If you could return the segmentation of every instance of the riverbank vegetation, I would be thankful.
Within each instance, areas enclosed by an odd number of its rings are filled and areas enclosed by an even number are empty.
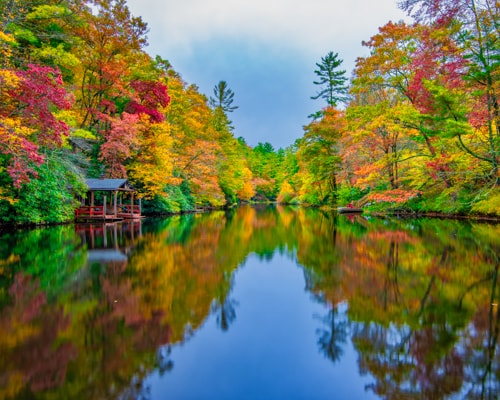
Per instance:
[[[358,59],[350,83],[345,81],[338,54],[329,53],[318,65],[319,86],[337,90],[317,93],[327,103],[304,128],[304,136],[286,149],[275,149],[267,142],[250,148],[243,138],[236,137],[228,115],[238,106],[232,105],[234,94],[224,80],[215,85],[214,98],[207,98],[163,57],[147,55],[147,25],[142,19],[131,15],[124,0],[93,0],[35,1],[18,0],[0,3],[0,221],[6,223],[46,223],[72,220],[77,195],[85,195],[85,177],[129,178],[143,199],[145,213],[172,213],[228,206],[245,201],[264,201],[333,206],[352,202],[377,209],[395,208],[423,212],[500,215],[499,163],[500,159],[498,10],[490,0],[471,1],[439,0],[431,7],[422,1],[401,1],[399,6],[413,16],[415,23],[389,22],[365,43],[371,54]],[[337,73],[332,80],[324,79],[329,68]]]

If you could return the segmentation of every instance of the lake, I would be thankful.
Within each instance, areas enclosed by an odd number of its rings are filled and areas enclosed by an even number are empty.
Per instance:
[[[69,225],[0,233],[0,399],[463,399],[498,399],[500,395],[499,308],[500,225],[468,221],[432,219],[384,219],[339,215],[316,209],[270,206],[244,206],[233,210],[148,219],[104,225]]]

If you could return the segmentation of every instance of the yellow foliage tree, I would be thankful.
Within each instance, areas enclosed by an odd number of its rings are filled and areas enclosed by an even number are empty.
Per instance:
[[[249,201],[255,194],[255,189],[252,184],[252,173],[249,168],[244,168],[243,173],[244,179],[244,183],[242,188],[237,192],[238,198],[244,201]]]
[[[170,132],[170,124],[165,121],[155,124],[150,122],[148,116],[143,115],[140,121],[139,146],[134,159],[128,167],[128,174],[132,181],[140,182],[139,191],[142,196],[146,198],[150,198],[163,193],[164,189],[167,184],[180,184],[180,179],[173,177],[173,159],[172,148],[173,142]]]

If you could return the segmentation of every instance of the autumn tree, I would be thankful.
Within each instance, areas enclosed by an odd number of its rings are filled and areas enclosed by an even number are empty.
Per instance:
[[[293,202],[298,202],[298,193],[301,186],[298,176],[299,166],[297,155],[298,144],[301,140],[297,138],[297,141],[292,145],[284,149],[279,149],[278,152],[280,159],[276,179],[279,189],[279,193],[277,199],[278,202],[288,203]]]
[[[174,175],[181,180],[192,195],[199,206],[210,204],[220,206],[225,203],[225,197],[219,183],[218,174],[218,156],[221,152],[220,134],[214,126],[212,118],[212,113],[205,96],[200,93],[196,85],[188,85],[177,73],[171,73],[168,78],[169,92],[172,100],[166,114],[167,121],[171,124],[171,132],[173,140],[174,168]]]
[[[82,41],[76,54],[82,61],[77,81],[82,83],[77,93],[77,103],[80,107],[82,115],[80,123],[80,127],[92,127],[102,129],[106,129],[109,125],[101,123],[100,113],[111,115],[116,112],[121,98],[129,96],[126,84],[129,72],[129,66],[133,65],[143,47],[147,44],[146,38],[147,26],[140,17],[133,17],[126,5],[126,0],[92,0],[91,6],[81,9],[81,16],[83,23],[75,28],[75,32]]]
[[[72,31],[72,26],[79,24],[77,15],[66,1],[36,1],[18,0],[0,2],[0,31],[11,36],[14,41],[10,45],[10,54],[2,60],[2,64],[8,63],[12,66],[23,68],[29,63],[35,63],[60,68],[66,81],[70,79],[80,60],[71,52],[78,41]]]
[[[446,35],[441,35],[436,38],[437,43],[432,52],[426,45],[428,35],[425,27],[418,25],[409,26],[403,22],[395,23],[390,22],[379,29],[379,33],[363,44],[371,49],[371,55],[357,60],[353,83],[353,92],[355,96],[355,103],[359,105],[366,104],[374,105],[383,101],[384,96],[377,100],[377,93],[391,94],[393,106],[397,105],[397,109],[387,108],[389,121],[405,137],[414,141],[414,146],[406,147],[410,150],[400,161],[401,166],[403,160],[411,162],[408,166],[416,166],[421,170],[412,172],[413,180],[409,189],[418,190],[428,185],[433,186],[443,185],[451,190],[457,176],[458,165],[453,157],[454,147],[439,120],[429,113],[427,82],[432,80],[443,85],[450,84],[455,80],[458,65],[456,55],[451,46],[446,51]],[[441,48],[441,56],[430,56]],[[398,116],[392,111],[399,110]]]
[[[249,163],[244,151],[237,140],[233,136],[228,127],[219,129],[219,139],[221,151],[218,154],[218,175],[219,185],[224,193],[227,204],[236,204],[243,194],[244,200],[248,200],[248,187],[244,190],[245,185],[251,184],[251,179],[248,178],[249,167]],[[214,115],[213,118],[216,120],[218,116]]]
[[[309,194],[303,198],[310,197],[308,202],[319,203],[328,203],[333,205],[337,205],[338,189],[339,182],[338,178],[341,165],[340,148],[340,140],[345,132],[346,125],[344,113],[332,107],[328,107],[324,110],[322,119],[312,122],[304,128],[304,136],[300,141],[298,153],[299,165],[302,165],[302,172],[305,176],[301,190]]]
[[[18,188],[29,180],[29,174],[33,172],[32,166],[41,164],[44,158],[39,149],[40,146],[47,147],[61,147],[64,136],[68,134],[68,126],[63,122],[57,119],[53,112],[58,109],[68,109],[72,103],[72,99],[63,86],[60,72],[49,67],[43,67],[35,65],[29,65],[27,70],[14,72],[6,71],[1,71],[0,79],[3,83],[3,89],[0,93],[1,98],[0,113],[2,117],[0,124],[0,152],[7,156],[7,171],[13,180],[14,186]]]
[[[343,174],[346,181],[360,189],[374,189],[378,191],[383,191],[388,201],[401,203],[416,195],[417,191],[412,188],[412,177],[419,175],[418,167],[412,162],[418,152],[418,146],[411,137],[417,133],[401,125],[400,121],[408,118],[406,114],[414,112],[412,108],[393,88],[374,85],[368,88],[358,82],[363,78],[357,76],[353,79],[352,94],[353,100],[346,111],[346,116],[350,133],[343,138],[344,149],[342,153],[343,167]],[[377,193],[377,200],[382,200],[382,193]]]
[[[491,0],[473,1],[440,0],[429,4],[423,1],[399,1],[399,6],[420,22],[428,25],[431,32],[447,32],[451,41],[451,48],[459,49],[463,58],[459,72],[461,76],[454,81],[454,86],[467,84],[469,91],[449,91],[445,93],[438,87],[428,87],[440,115],[448,121],[447,127],[452,136],[457,138],[459,146],[469,155],[490,166],[488,176],[497,182],[500,156],[500,110],[498,100],[498,89],[499,70],[498,55],[499,51],[498,4]],[[459,81],[462,76],[465,81]]]
[[[348,86],[346,84],[345,70],[338,70],[343,61],[337,54],[330,51],[327,55],[321,58],[321,62],[316,64],[317,68],[314,72],[320,79],[313,84],[320,86],[320,91],[310,99],[324,99],[328,105],[323,110],[311,115],[315,120],[304,128],[305,134],[299,146],[299,159],[302,163],[302,172],[306,178],[302,182],[302,192],[309,192],[307,202],[320,203],[326,202],[336,205],[337,201],[338,177],[341,161],[339,147],[341,137],[343,133],[343,116],[336,108],[339,104],[347,101]]]

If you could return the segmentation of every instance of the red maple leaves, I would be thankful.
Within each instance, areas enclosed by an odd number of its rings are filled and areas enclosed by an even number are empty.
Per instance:
[[[58,147],[62,145],[63,137],[68,134],[69,128],[66,124],[55,117],[54,111],[68,109],[72,106],[72,97],[64,88],[60,71],[51,67],[29,64],[26,70],[4,70],[0,77],[14,77],[4,91],[0,92],[0,152],[7,156],[7,171],[13,181],[14,187],[18,188],[30,180],[30,175],[35,175],[34,166],[39,165],[43,162],[44,158],[40,151],[40,147]]]

